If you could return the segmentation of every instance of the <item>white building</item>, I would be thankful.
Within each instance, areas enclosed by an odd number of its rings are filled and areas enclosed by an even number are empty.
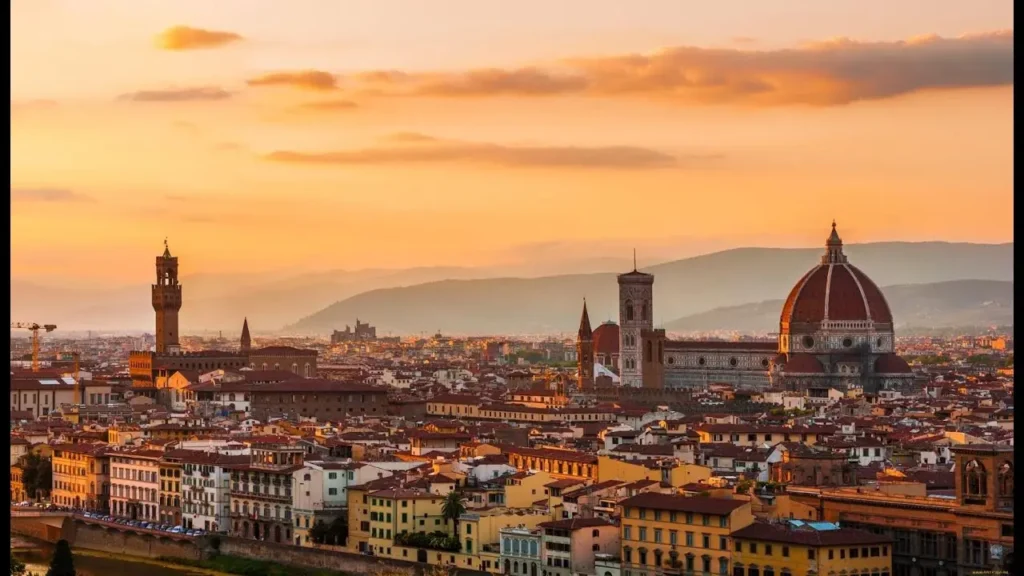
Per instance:
[[[122,450],[110,454],[110,509],[112,515],[133,520],[155,521],[159,520],[159,463],[163,452],[159,450]]]
[[[182,482],[181,515],[183,525],[187,528],[201,529],[210,532],[219,532],[226,531],[229,524],[230,506],[230,472],[225,467],[249,462],[250,456],[222,454],[216,452],[194,451],[187,452],[181,451]]]
[[[334,519],[346,514],[348,487],[355,484],[357,471],[365,465],[348,461],[305,461],[302,468],[293,472],[293,515],[295,522],[294,541],[296,545],[307,546],[311,544],[309,530],[319,521],[328,526]]]

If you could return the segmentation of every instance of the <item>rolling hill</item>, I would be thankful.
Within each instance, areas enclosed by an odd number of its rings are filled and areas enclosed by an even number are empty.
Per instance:
[[[379,334],[408,334],[441,332],[457,334],[512,334],[572,332],[577,327],[582,299],[586,297],[592,321],[617,320],[617,287],[614,272],[531,278],[497,278],[435,281],[413,286],[372,290],[346,298],[298,321],[285,330],[291,333],[326,333],[350,323],[357,317],[377,325]],[[741,248],[675,261],[643,269],[655,275],[654,321],[665,322],[716,309],[785,297],[795,282],[820,259],[821,249]],[[881,286],[942,283],[958,280],[988,280],[1013,282],[1013,243],[992,245],[958,243],[928,242],[920,243],[876,243],[845,246],[849,259]]]
[[[958,280],[946,282],[889,286],[881,288],[891,308],[897,329],[1013,325],[1013,283],[1004,281]],[[671,332],[706,332],[716,330],[732,330],[744,332],[769,332],[778,330],[780,315],[784,300],[778,299],[748,304],[718,308],[674,320],[665,324],[664,328]]]

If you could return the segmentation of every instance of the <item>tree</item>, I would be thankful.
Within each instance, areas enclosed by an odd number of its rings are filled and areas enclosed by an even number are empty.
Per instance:
[[[57,542],[55,551],[46,576],[76,576],[71,548],[67,540],[63,539]]]
[[[27,494],[30,499],[35,499],[43,497],[49,494],[52,486],[52,468],[50,459],[41,457],[38,453],[29,453],[25,459],[23,477],[23,484]]]
[[[462,497],[460,491],[454,490],[449,492],[444,501],[442,507],[442,516],[446,521],[453,520],[454,534],[458,534],[458,518],[467,511],[462,501]]]
[[[10,572],[11,576],[26,576],[26,568],[25,564],[21,562],[17,559],[12,554],[10,560]]]
[[[348,534],[348,527],[347,516],[343,515],[336,518],[329,526],[326,536],[334,545],[340,546],[345,544]]]
[[[317,544],[324,544],[329,530],[325,523],[321,520],[317,520],[313,526],[309,530],[309,536],[312,541]]]

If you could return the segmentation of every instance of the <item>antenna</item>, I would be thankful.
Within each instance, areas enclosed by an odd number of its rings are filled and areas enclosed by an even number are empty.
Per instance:
[[[634,271],[637,271],[636,256],[636,250],[634,247],[633,252],[633,257],[634,267]]]

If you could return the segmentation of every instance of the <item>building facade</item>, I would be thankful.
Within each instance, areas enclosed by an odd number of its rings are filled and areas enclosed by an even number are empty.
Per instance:
[[[331,380],[302,379],[280,383],[269,383],[253,388],[250,394],[251,400],[251,413],[254,418],[265,421],[272,416],[314,417],[321,421],[337,421],[344,417],[363,416],[381,416],[387,413],[387,389],[366,384]]]
[[[159,521],[159,496],[160,488],[159,479],[160,461],[163,453],[159,450],[123,450],[110,453],[110,478],[111,488],[110,501],[111,515],[131,520],[154,522]]]
[[[165,240],[165,249],[162,255],[156,258],[156,283],[152,285],[152,304],[156,318],[156,353],[161,354],[167,354],[177,352],[179,348],[179,313],[182,303],[182,288],[178,281],[178,259],[172,256]]]
[[[107,446],[100,444],[76,443],[78,444],[61,444],[53,446],[52,469],[52,481],[51,502],[59,506],[64,506],[93,511],[108,511],[110,503],[110,462],[107,456]]]
[[[304,449],[300,446],[285,444],[253,444],[251,448],[250,461],[244,464],[233,464],[227,467],[230,474],[230,536],[281,543],[293,543],[293,473],[303,468]]]

